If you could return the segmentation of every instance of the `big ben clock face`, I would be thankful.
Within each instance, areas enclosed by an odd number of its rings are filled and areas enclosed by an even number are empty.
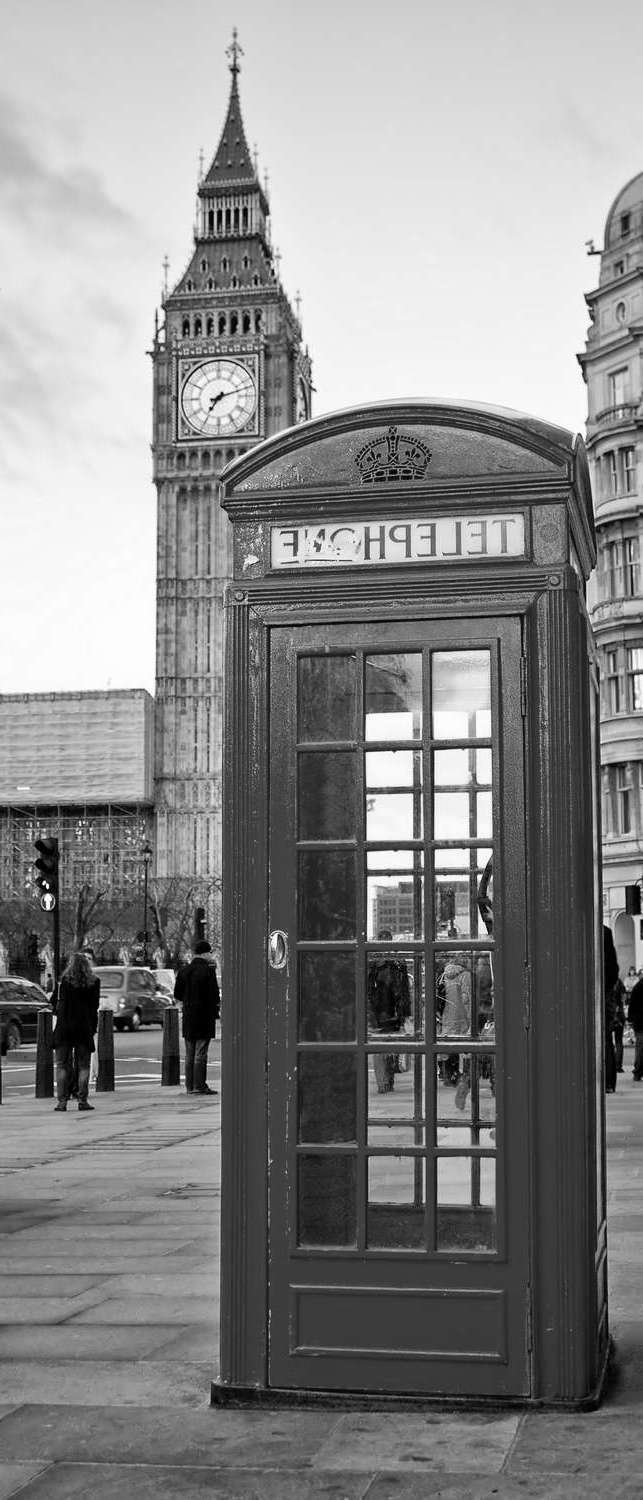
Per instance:
[[[239,432],[251,423],[256,411],[257,401],[257,387],[254,375],[246,365],[227,359],[216,359],[202,363],[192,369],[183,382],[181,393],[181,410],[186,421],[194,432],[200,435],[216,436]]]

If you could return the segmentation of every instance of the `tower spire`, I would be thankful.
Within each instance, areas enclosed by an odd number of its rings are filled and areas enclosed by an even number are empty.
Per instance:
[[[232,58],[229,66],[233,76],[233,80],[236,81],[236,76],[240,70],[240,66],[237,58],[244,55],[243,50],[238,42],[238,37],[237,28],[233,27],[232,41],[230,45],[226,50],[226,56]]]

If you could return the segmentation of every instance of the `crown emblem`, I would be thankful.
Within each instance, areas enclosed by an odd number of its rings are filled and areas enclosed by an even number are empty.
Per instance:
[[[356,456],[355,461],[359,471],[362,484],[418,479],[423,477],[431,457],[431,452],[427,445],[415,437],[399,433],[395,426],[391,426],[384,437],[378,438],[363,446]]]

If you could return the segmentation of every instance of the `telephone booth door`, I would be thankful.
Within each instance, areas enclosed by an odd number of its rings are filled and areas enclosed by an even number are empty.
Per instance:
[[[274,627],[270,632],[269,967],[268,1367],[271,1388],[530,1395],[529,1137],[525,1010],[526,923],[525,828],[520,618],[508,617]]]

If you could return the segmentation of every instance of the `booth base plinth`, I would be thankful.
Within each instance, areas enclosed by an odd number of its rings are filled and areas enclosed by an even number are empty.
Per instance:
[[[359,1392],[345,1390],[320,1390],[246,1386],[227,1384],[217,1380],[211,1383],[211,1406],[242,1409],[251,1407],[280,1408],[306,1407],[331,1410],[335,1409],[359,1411],[408,1411],[426,1409],[449,1411],[485,1412],[513,1410],[568,1411],[592,1411],[599,1407],[614,1376],[614,1347],[611,1340],[599,1378],[592,1392],[576,1399],[518,1396],[475,1396],[417,1393]]]

